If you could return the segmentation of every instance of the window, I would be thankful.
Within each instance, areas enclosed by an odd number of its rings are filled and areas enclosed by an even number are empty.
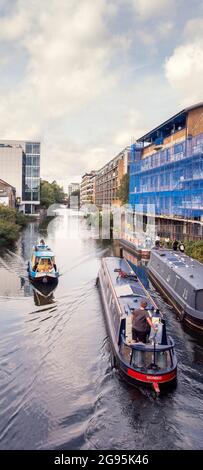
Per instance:
[[[181,153],[183,150],[183,144],[181,143],[182,144],[178,144],[174,145],[174,154]]]
[[[26,143],[26,153],[29,154],[40,154],[40,143],[34,143],[28,142],[30,143]]]
[[[154,358],[154,353],[153,351],[149,351],[133,350],[133,353],[131,365],[135,368],[148,370],[149,371],[153,370],[151,366],[155,363],[161,371],[162,370],[166,369],[169,367],[171,367],[172,363],[171,357],[169,351],[157,351],[155,352],[155,356]]]
[[[199,290],[196,295],[196,309],[200,311],[202,311],[203,309],[203,290]]]
[[[186,288],[185,287],[183,293],[182,297],[186,300],[187,300],[188,294],[188,289]]]
[[[121,348],[120,350],[121,354],[126,362],[128,363],[126,364],[130,364],[131,359],[132,349],[124,344],[124,343],[121,344]]]

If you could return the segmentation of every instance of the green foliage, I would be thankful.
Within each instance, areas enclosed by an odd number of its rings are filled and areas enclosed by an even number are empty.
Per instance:
[[[16,211],[16,216],[15,218],[16,224],[23,228],[24,227],[27,225],[29,218],[29,216],[27,216],[24,214],[20,212]]]
[[[119,200],[120,200],[122,204],[126,204],[128,203],[129,193],[129,176],[128,174],[124,174],[122,178],[120,184],[120,185],[117,191],[117,196]]]
[[[40,191],[40,197],[41,207],[46,208],[46,209],[51,205],[55,203],[63,203],[63,202],[66,197],[66,195],[62,187],[57,184],[55,180],[51,183],[47,182],[49,181],[41,180]]]
[[[3,205],[0,205],[0,247],[4,246],[8,246],[14,244],[17,240],[19,236],[20,230],[27,224],[27,220],[25,216],[14,209],[8,207]]]
[[[191,241],[185,242],[185,251],[187,255],[195,259],[196,259],[202,263],[203,263],[203,240],[198,240],[200,241]]]
[[[21,227],[16,224],[5,220],[0,220],[0,247],[5,246],[13,245],[17,240],[19,236],[20,228]]]

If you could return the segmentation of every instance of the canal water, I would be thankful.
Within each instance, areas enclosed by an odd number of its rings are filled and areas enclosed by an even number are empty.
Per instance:
[[[0,449],[186,449],[203,449],[203,402],[202,398],[203,384],[202,374],[203,366],[203,346],[201,337],[184,329],[169,306],[158,295],[158,303],[162,307],[169,331],[175,340],[178,359],[178,381],[177,388],[156,399],[151,391],[133,388],[124,382],[117,371],[111,368],[111,358],[109,341],[107,336],[102,307],[95,281],[102,257],[112,255],[115,247],[107,240],[101,241],[89,238],[90,233],[71,210],[64,209],[59,216],[50,223],[47,234],[39,231],[38,222],[29,224],[24,232],[15,252],[5,251],[0,257]],[[30,256],[32,245],[42,237],[46,237],[47,243],[53,248],[61,275],[57,286],[54,292],[34,290],[27,279],[26,264]],[[146,276],[144,267],[141,275]]]

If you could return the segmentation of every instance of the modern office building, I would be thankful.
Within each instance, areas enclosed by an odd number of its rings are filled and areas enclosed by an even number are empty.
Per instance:
[[[18,202],[19,210],[28,214],[35,214],[40,203],[40,141],[24,141],[4,140],[0,140],[0,178],[16,188],[16,197]]]
[[[104,204],[115,205],[121,205],[117,194],[122,178],[128,171],[129,164],[130,160],[130,147],[126,147],[115,157],[111,160],[98,171],[95,181],[95,202],[98,207],[100,207]]]
[[[81,205],[91,203],[95,203],[94,197],[95,191],[95,182],[96,172],[92,170],[91,172],[87,173],[86,173],[82,176],[82,180],[80,188],[80,203]]]
[[[1,179],[0,180],[0,204],[6,205],[7,206],[11,208],[15,208],[16,204],[16,192],[15,188],[6,182]]]
[[[68,197],[70,197],[70,196],[73,192],[80,191],[80,184],[78,183],[70,183],[68,187]]]
[[[140,212],[149,217],[152,205],[154,205],[157,230],[163,236],[181,239],[202,239],[203,205],[203,102],[199,104],[186,108],[158,126],[139,138],[131,147],[129,202],[133,205],[135,212]]]

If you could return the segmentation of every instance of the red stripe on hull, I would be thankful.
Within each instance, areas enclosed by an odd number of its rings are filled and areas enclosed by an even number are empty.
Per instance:
[[[127,370],[127,374],[131,377],[137,380],[147,383],[152,383],[154,382],[163,383],[171,381],[176,378],[176,370],[172,371],[172,372],[161,375],[154,375],[144,374],[128,368]]]

